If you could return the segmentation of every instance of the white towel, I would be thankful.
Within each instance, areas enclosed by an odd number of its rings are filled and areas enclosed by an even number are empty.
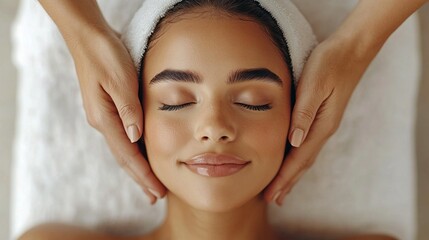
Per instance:
[[[276,20],[283,32],[289,48],[289,53],[291,58],[294,78],[295,82],[299,79],[305,62],[311,51],[317,43],[316,38],[308,22],[292,2],[288,0],[257,0],[264,9],[271,13]],[[145,52],[149,38],[153,32],[157,24],[167,11],[173,7],[177,3],[182,0],[145,0],[141,8],[136,13],[131,22],[122,35],[122,39],[130,53],[137,69],[140,67],[140,61]]]
[[[88,125],[84,113],[77,79],[71,57],[56,27],[36,0],[22,0],[18,15],[13,28],[14,61],[19,71],[17,122],[13,165],[11,221],[13,239],[31,226],[48,221],[63,221],[98,229],[106,229],[119,233],[147,232],[159,224],[163,218],[165,200],[152,207],[140,189],[123,170],[118,167],[102,136]],[[286,199],[282,208],[270,205],[270,218],[275,226],[295,233],[312,233],[318,236],[334,236],[341,233],[387,232],[406,240],[415,239],[415,202],[413,126],[415,113],[414,100],[417,90],[419,63],[418,24],[413,16],[387,42],[359,84],[351,100],[340,128],[323,149],[314,166],[308,171]],[[353,7],[354,0],[328,0],[324,1],[304,0],[294,0],[296,4],[310,22],[319,40],[329,35]],[[126,4],[119,0],[98,0],[101,9],[109,24],[121,32],[142,4],[143,0],[127,0]]]

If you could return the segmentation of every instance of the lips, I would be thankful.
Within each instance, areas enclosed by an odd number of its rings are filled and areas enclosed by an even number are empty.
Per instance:
[[[248,165],[251,161],[246,161],[234,155],[224,154],[208,153],[198,155],[189,160],[183,162],[188,169],[197,174],[210,177],[219,177],[228,176],[236,173]]]

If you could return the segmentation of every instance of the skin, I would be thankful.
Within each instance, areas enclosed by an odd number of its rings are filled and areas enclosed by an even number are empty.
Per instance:
[[[296,102],[293,110],[289,134],[289,140],[294,147],[288,155],[277,176],[267,189],[264,195],[268,202],[274,201],[281,205],[287,195],[292,189],[296,183],[314,163],[321,149],[338,128],[350,98],[363,75],[368,67],[392,33],[412,14],[429,0],[360,0],[348,17],[333,34],[319,44],[312,52],[305,66],[296,91]]]
[[[288,69],[281,56],[280,52],[263,29],[257,23],[219,15],[217,20],[208,15],[189,13],[186,19],[169,25],[160,38],[154,42],[146,55],[143,79],[145,126],[144,140],[149,160],[155,174],[169,190],[166,221],[158,228],[147,236],[123,237],[105,235],[75,227],[56,224],[48,224],[37,227],[24,234],[19,240],[58,239],[95,239],[101,240],[124,239],[132,240],[165,239],[264,239],[282,239],[267,223],[267,203],[263,200],[261,193],[274,177],[281,165],[289,127],[290,111],[290,80]],[[229,152],[251,161],[249,165],[236,174],[219,178],[212,178],[195,174],[184,167],[178,160],[185,160],[204,152]],[[265,68],[278,75],[282,82],[282,87],[272,83],[253,80],[234,84],[225,84],[231,71],[250,68]],[[202,84],[167,81],[151,85],[149,83],[157,74],[166,69],[178,69],[196,72],[201,76]],[[272,109],[265,111],[253,111],[236,104],[237,102],[252,105],[272,104]],[[162,111],[158,108],[164,104],[178,105],[190,102],[195,103],[177,111]],[[346,238],[350,240],[391,240],[395,238],[381,235]]]
[[[166,221],[154,235],[156,239],[170,239],[171,235],[183,239],[275,239],[273,231],[269,228],[266,215],[266,204],[260,194],[276,174],[282,162],[285,148],[291,110],[290,95],[291,80],[287,65],[283,60],[281,53],[261,26],[253,21],[245,21],[217,14],[196,14],[187,14],[179,21],[168,25],[164,32],[147,53],[144,64],[144,84],[145,142],[150,163],[155,174],[168,189],[168,213]],[[230,153],[252,162],[244,169],[231,176],[216,178],[197,175],[178,162],[206,152]],[[266,81],[254,80],[231,84],[226,83],[230,74],[237,70],[266,68],[281,79],[282,85]],[[166,81],[149,85],[150,80],[165,69],[176,69],[196,72],[201,78],[202,84]],[[164,111],[158,109],[164,105],[179,105],[192,102],[193,104],[177,111]],[[260,105],[270,104],[272,108],[265,111],[250,110],[237,104]]]
[[[297,97],[290,126],[289,139],[294,147],[272,183],[265,191],[264,195],[266,202],[275,202],[280,205],[299,179],[313,164],[318,154],[326,142],[337,130],[350,97],[363,74],[386,40],[407,18],[428,1],[424,0],[360,0],[355,9],[332,35],[317,46],[309,58],[297,88]],[[102,133],[105,137],[120,166],[141,186],[146,194],[154,201],[166,195],[166,189],[154,175],[150,167],[134,143],[143,135],[143,115],[137,93],[137,81],[132,82],[128,79],[138,79],[130,57],[115,31],[107,24],[95,0],[38,0],[59,28],[74,59],[83,97],[84,106],[89,124]]]
[[[119,166],[123,168],[141,187],[150,199],[162,198],[166,193],[166,189],[155,176],[146,160],[140,152],[136,143],[143,132],[143,115],[140,101],[138,97],[138,88],[137,73],[131,58],[119,35],[108,24],[105,20],[96,1],[92,0],[39,0],[40,3],[58,27],[69,49],[74,61],[83,100],[83,106],[85,110],[88,123],[103,134]]]

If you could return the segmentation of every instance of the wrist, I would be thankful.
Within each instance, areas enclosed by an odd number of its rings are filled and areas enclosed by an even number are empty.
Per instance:
[[[338,31],[331,35],[330,39],[334,41],[338,46],[345,49],[354,56],[354,59],[371,61],[379,51],[387,39],[388,37],[378,35],[373,33],[369,31],[352,31],[339,29]]]
[[[394,31],[414,12],[428,0],[381,0],[377,1],[369,0],[360,0],[350,14],[332,36],[332,38],[336,39],[348,46],[354,46],[356,55],[362,57],[375,56],[383,45]]]
[[[106,39],[110,38],[114,35],[114,31],[106,24],[96,24],[86,22],[88,23],[83,23],[79,25],[79,29],[69,29],[66,31],[62,32],[63,37],[66,43],[71,54],[74,55],[77,53],[84,53],[94,44],[100,44],[106,40]]]
[[[47,0],[39,0],[40,3],[53,20],[57,26],[68,46],[71,52],[75,48],[81,44],[78,43],[91,41],[92,38],[98,38],[112,33],[112,30],[104,18],[96,0],[57,0],[53,1]]]

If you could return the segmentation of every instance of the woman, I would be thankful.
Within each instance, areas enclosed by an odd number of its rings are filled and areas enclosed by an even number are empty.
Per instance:
[[[273,18],[254,1],[227,1],[238,9],[253,8],[252,14],[243,15],[227,8],[227,4],[219,6],[219,1],[205,1],[202,6],[196,1],[187,1],[189,5],[177,4],[159,24],[150,41],[149,48],[144,57],[140,74],[143,109],[145,113],[144,152],[155,174],[167,189],[168,213],[164,223],[149,235],[130,237],[116,237],[67,226],[47,225],[34,228],[19,239],[55,239],[66,236],[70,239],[291,239],[270,226],[267,217],[267,203],[263,200],[262,192],[275,176],[289,148],[287,140],[291,110],[294,97],[293,79],[286,44],[278,37],[281,33]],[[357,236],[348,239],[395,239],[384,235]]]
[[[369,65],[391,34],[412,14],[428,0],[394,0],[381,4],[377,1],[360,1],[338,29],[318,46],[308,61],[302,81],[297,90],[297,103],[293,112],[289,139],[294,148],[276,178],[266,191],[265,197],[268,202],[276,202],[280,204],[298,180],[313,163],[325,143],[338,127],[348,102],[356,86]],[[167,191],[154,175],[134,144],[142,135],[143,113],[137,108],[140,104],[136,94],[127,94],[137,92],[137,85],[126,84],[128,78],[136,78],[135,70],[130,67],[131,60],[114,31],[104,18],[96,1],[79,1],[63,0],[59,1],[39,0],[59,28],[74,58],[82,92],[87,118],[90,125],[103,133],[120,166],[124,168],[145,191],[150,198],[162,198]],[[120,7],[134,9],[142,1],[134,0]],[[335,88],[343,94],[331,94]],[[96,65],[92,70],[84,67],[88,65]],[[345,67],[344,62],[355,62]],[[109,85],[116,85],[116,88],[105,88]],[[122,126],[124,130],[111,131]],[[329,112],[328,116],[321,116],[325,112]],[[96,46],[93,39],[98,39]],[[86,44],[77,45],[78,41]],[[110,121],[101,121],[106,118]],[[332,69],[328,73],[327,68]],[[130,166],[136,166],[132,170]]]

